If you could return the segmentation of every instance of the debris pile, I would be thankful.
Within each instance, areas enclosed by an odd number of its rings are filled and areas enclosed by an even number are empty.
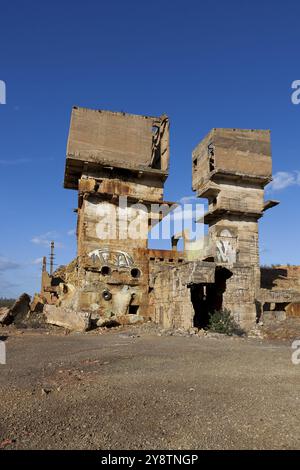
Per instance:
[[[4,307],[0,308],[0,324],[9,325],[13,323],[18,326],[20,326],[28,320],[30,315],[30,303],[31,299],[29,295],[24,292],[15,302],[12,307]]]

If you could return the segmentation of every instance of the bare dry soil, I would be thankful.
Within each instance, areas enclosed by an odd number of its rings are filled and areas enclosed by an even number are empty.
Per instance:
[[[291,360],[291,342],[256,338],[249,339],[214,336],[159,336],[156,331],[127,327],[100,334],[94,333],[64,335],[58,331],[0,329],[0,339],[5,340],[7,352],[7,365],[0,365],[0,448],[11,449],[281,449],[300,449],[300,365],[294,365]]]

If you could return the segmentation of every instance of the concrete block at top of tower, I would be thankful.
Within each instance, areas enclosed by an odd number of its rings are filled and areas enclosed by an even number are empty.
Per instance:
[[[218,190],[217,184],[225,179],[241,181],[243,180],[252,183],[257,183],[263,187],[271,180],[272,168],[270,130],[264,130],[232,129],[216,128],[211,130],[207,136],[198,144],[192,153],[192,172],[193,176],[192,181],[193,189],[203,194],[203,190],[210,192]],[[212,181],[216,184],[215,189],[211,184]]]
[[[130,114],[123,112],[116,112],[73,107],[67,146],[66,164],[64,184],[65,188],[78,189],[78,181],[83,174],[96,174],[99,170],[110,169],[123,172],[122,174],[125,179],[129,175],[135,174],[138,179],[143,174],[148,174],[153,178],[166,179],[169,165],[169,120],[167,116],[154,117]]]
[[[80,178],[78,182],[78,190],[83,193],[91,193],[95,195],[104,195],[112,197],[115,196],[126,196],[130,199],[131,198],[141,201],[146,201],[156,203],[163,200],[163,182],[156,182],[152,179],[146,177],[138,179],[137,182],[133,177],[123,181],[115,177],[101,176],[101,179],[89,176]]]

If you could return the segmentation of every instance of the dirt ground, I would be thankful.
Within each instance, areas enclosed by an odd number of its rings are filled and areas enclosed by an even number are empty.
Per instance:
[[[94,332],[66,335],[58,331],[0,329],[0,339],[5,340],[7,355],[7,365],[0,365],[0,448],[11,449],[247,449],[300,449],[300,365],[293,365],[291,358],[291,341],[213,336],[178,336],[158,335],[156,331],[128,327],[99,334]]]

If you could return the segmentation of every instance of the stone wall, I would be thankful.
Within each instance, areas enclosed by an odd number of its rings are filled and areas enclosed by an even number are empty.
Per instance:
[[[230,310],[235,320],[242,328],[247,329],[251,328],[256,323],[257,311],[255,300],[256,293],[255,286],[255,269],[253,266],[245,265],[237,265],[229,269],[232,271],[232,275],[226,282],[226,289],[223,296],[223,307]]]
[[[280,265],[282,266],[270,267],[261,267],[261,287],[263,288],[276,290],[277,289],[291,289],[300,290],[300,266],[294,266]]]
[[[269,308],[275,309],[277,304],[282,304],[282,308],[284,308],[288,316],[300,316],[300,266],[293,266],[281,265],[283,266],[269,267],[261,267],[261,276],[262,296]]]
[[[165,328],[179,328],[188,329],[193,327],[193,321],[195,313],[191,298],[191,292],[190,287],[195,284],[213,284],[215,279],[215,263],[193,262],[185,262],[179,266],[169,267],[165,267],[155,275],[153,289],[150,294],[151,304],[153,311],[153,318],[155,322],[160,324]]]
[[[165,328],[182,328],[187,329],[193,326],[193,308],[190,296],[190,290],[184,282],[181,275],[182,267],[179,269],[174,267],[164,270],[157,274],[155,281],[153,292],[151,294],[154,311],[153,320]]]

